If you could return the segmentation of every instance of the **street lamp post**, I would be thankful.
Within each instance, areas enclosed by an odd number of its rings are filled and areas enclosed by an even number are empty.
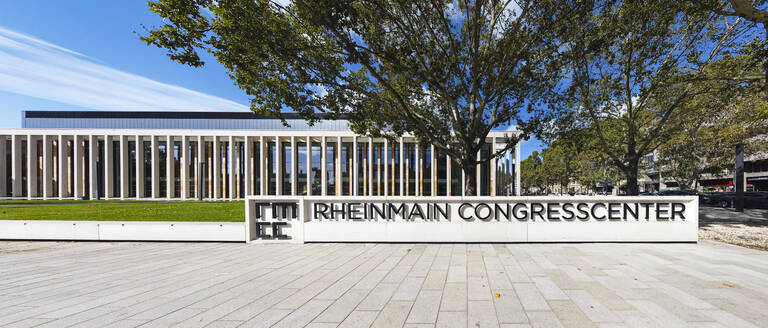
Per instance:
[[[735,172],[734,170],[734,184],[736,195],[735,193],[734,205],[736,212],[744,212],[744,164],[743,160],[744,154],[744,144],[742,143],[736,144]]]

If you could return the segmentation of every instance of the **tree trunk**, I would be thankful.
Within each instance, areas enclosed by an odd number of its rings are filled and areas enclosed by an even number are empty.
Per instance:
[[[464,163],[463,167],[463,171],[465,176],[465,196],[477,196],[477,184],[476,169],[476,165]]]
[[[639,160],[635,160],[630,163],[627,168],[624,172],[627,183],[627,192],[626,190],[628,196],[636,196],[639,194],[638,175],[638,164]]]

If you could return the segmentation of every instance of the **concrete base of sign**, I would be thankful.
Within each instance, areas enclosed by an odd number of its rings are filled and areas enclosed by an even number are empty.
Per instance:
[[[316,242],[696,242],[698,238],[698,197],[617,197],[613,196],[579,197],[421,197],[417,199],[409,197],[299,197],[262,196],[246,198],[246,241],[260,243],[284,242],[291,243]]]
[[[237,241],[242,242],[244,238],[244,224],[240,222],[178,222],[118,221],[77,221],[5,220],[0,222],[0,239],[15,240],[67,240],[122,241]]]

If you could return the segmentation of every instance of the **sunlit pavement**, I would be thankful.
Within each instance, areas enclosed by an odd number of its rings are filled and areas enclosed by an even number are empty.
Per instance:
[[[656,326],[735,327],[765,326],[768,322],[768,253],[704,240],[697,244],[342,244],[262,245],[203,243],[6,242],[0,242],[0,326],[27,327],[173,326],[244,327],[276,326],[281,327],[432,327],[621,326],[644,327]]]

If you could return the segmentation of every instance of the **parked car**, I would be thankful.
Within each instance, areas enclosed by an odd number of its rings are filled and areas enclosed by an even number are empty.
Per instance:
[[[768,209],[768,192],[745,192],[744,197],[744,204],[746,208],[755,208]]]
[[[717,193],[715,194],[711,194],[709,198],[708,204],[720,207],[727,208],[732,206],[735,195],[734,193]]]
[[[703,193],[699,194],[699,204],[702,205],[707,205],[711,204],[712,198],[716,196],[718,194],[716,193]]]
[[[659,195],[664,196],[694,196],[699,194],[695,191],[691,190],[664,190],[659,193]]]
[[[757,208],[768,209],[768,192],[744,192],[744,208]],[[735,198],[736,194],[732,192],[725,193],[709,194],[707,204],[711,204],[719,207],[728,208],[735,206]]]

